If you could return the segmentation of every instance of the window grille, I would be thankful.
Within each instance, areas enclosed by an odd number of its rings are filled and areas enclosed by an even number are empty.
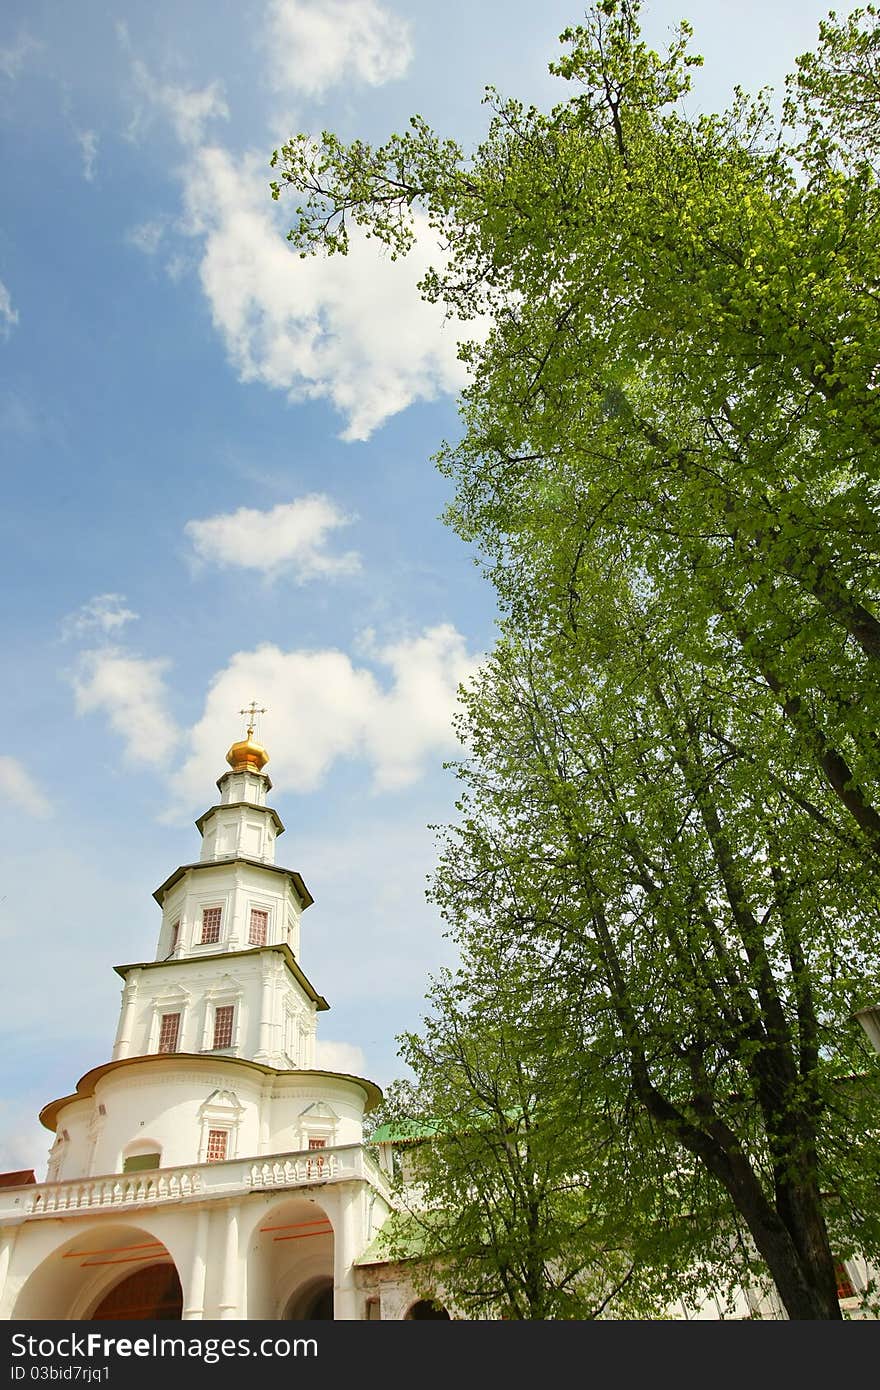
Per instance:
[[[326,1138],[309,1138],[308,1145],[310,1156],[307,1165],[307,1177],[320,1177],[323,1172],[325,1160],[324,1155],[317,1152],[326,1148]]]
[[[835,1262],[835,1271],[837,1283],[837,1295],[838,1299],[847,1299],[855,1297],[855,1290],[845,1265],[842,1261]]]
[[[268,910],[252,909],[250,914],[249,945],[263,946],[267,944],[269,915]]]
[[[227,1048],[232,1045],[233,1039],[234,1006],[229,1005],[216,1008],[214,1018],[214,1027],[213,1048]]]
[[[228,1131],[222,1130],[210,1129],[208,1135],[206,1158],[208,1162],[225,1160],[227,1156]]]
[[[203,909],[201,943],[214,943],[219,941],[222,909],[217,907]]]
[[[160,1053],[176,1052],[178,1048],[180,1021],[180,1013],[162,1014],[160,1026],[158,1049]]]

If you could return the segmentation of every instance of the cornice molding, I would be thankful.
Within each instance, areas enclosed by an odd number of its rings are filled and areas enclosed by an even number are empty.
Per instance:
[[[121,1058],[103,1064],[90,1070],[78,1081],[76,1092],[50,1102],[40,1111],[39,1118],[45,1128],[54,1131],[63,1108],[93,1098],[98,1082],[107,1076],[125,1069],[151,1069],[166,1081],[181,1076],[181,1063],[187,1070],[183,1075],[200,1085],[206,1078],[216,1086],[228,1087],[230,1071],[271,1078],[273,1084],[288,1090],[290,1084],[302,1085],[303,1093],[320,1098],[329,1082],[357,1086],[365,1096],[365,1114],[374,1109],[383,1096],[380,1088],[368,1079],[349,1074],[312,1069],[281,1069],[247,1059],[230,1057],[222,1059],[197,1053],[167,1053]],[[148,1084],[149,1075],[132,1079],[131,1085]]]

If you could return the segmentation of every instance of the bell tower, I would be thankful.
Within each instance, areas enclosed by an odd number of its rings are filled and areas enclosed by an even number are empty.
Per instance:
[[[304,975],[299,962],[301,917],[313,900],[299,872],[275,864],[275,842],[285,828],[276,811],[266,803],[272,784],[265,770],[270,755],[254,737],[257,706],[251,703],[245,737],[232,745],[226,756],[229,768],[217,781],[220,799],[195,822],[203,840],[198,861],[179,866],[153,894],[162,911],[155,961],[115,967],[125,982],[120,1019],[113,1051],[113,1060],[164,1052],[223,1055],[262,1063],[277,1069],[313,1066],[317,1013],[330,1007]]]

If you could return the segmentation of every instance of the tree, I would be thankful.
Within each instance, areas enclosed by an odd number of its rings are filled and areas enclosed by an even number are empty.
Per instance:
[[[546,1055],[524,1059],[522,1032],[478,1018],[474,997],[453,1000],[463,982],[436,980],[432,991],[437,1013],[426,1022],[424,1034],[403,1038],[403,1054],[418,1072],[418,1087],[400,1082],[392,1091],[389,1104],[394,1134],[420,1136],[409,1150],[398,1198],[407,1218],[389,1252],[402,1255],[418,1251],[418,1281],[427,1293],[442,1288],[445,1300],[468,1317],[500,1317],[533,1320],[592,1317],[617,1290],[605,1287],[605,1269],[613,1269],[624,1286],[631,1267],[618,1232],[610,1250],[604,1246],[608,1220],[596,1221],[582,1175],[570,1168],[571,1146],[559,1143],[550,1073],[559,1070]]]
[[[524,969],[540,942],[582,983],[565,1024],[582,1043],[605,1105],[674,1140],[744,1222],[792,1317],[838,1316],[828,1226],[845,1235],[826,1198],[830,1182],[860,1223],[845,1239],[875,1242],[876,1168],[849,1163],[862,1087],[843,1080],[861,1065],[845,1025],[855,977],[873,970],[880,829],[878,744],[877,481],[880,260],[876,249],[879,19],[873,7],[823,25],[816,53],[799,59],[780,126],[767,100],[742,94],[720,115],[689,118],[675,108],[688,88],[687,24],[661,57],[642,44],[635,0],[604,0],[562,37],[567,49],[553,70],[578,91],[547,115],[491,92],[489,134],[470,160],[417,119],[381,147],[295,137],[274,156],[280,179],[303,199],[291,237],[302,251],[345,251],[351,221],[403,255],[413,240],[412,209],[420,203],[448,247],[448,262],[423,280],[423,292],[462,318],[489,315],[489,337],[463,349],[472,373],[462,401],[463,437],[438,456],[457,489],[449,520],[481,549],[507,617],[507,639],[468,705],[469,789],[439,884],[439,900],[464,943],[498,916],[498,894],[514,878],[520,900],[537,874],[542,896],[515,935]]]
[[[757,775],[752,761],[737,752],[738,727],[760,719],[772,729],[770,700],[731,707],[722,661],[711,671],[653,659],[653,693],[584,677],[586,643],[565,653],[577,669],[565,668],[560,651],[513,638],[501,644],[468,697],[463,729],[472,757],[462,768],[461,822],[448,830],[433,893],[467,957],[486,952],[488,969],[521,974],[521,1012],[506,1009],[511,1027],[528,1014],[529,989],[551,1010],[557,1036],[568,1039],[569,1085],[560,1089],[582,1133],[603,1135],[602,1164],[590,1163],[591,1196],[599,1209],[616,1211],[621,1185],[638,1195],[636,1209],[654,1211],[665,1198],[673,1204],[647,1226],[660,1265],[668,1262],[668,1241],[687,1217],[694,1240],[713,1230],[729,1239],[727,1257],[714,1245],[715,1284],[743,1283],[742,1238],[746,1231],[792,1318],[838,1317],[833,1256],[880,1253],[877,1078],[864,1080],[865,1048],[848,1019],[867,980],[877,984],[877,914],[864,912],[865,873],[859,854],[827,835],[812,798],[822,791],[815,773],[793,788]],[[631,609],[625,625],[635,673],[650,639]],[[682,1172],[673,1183],[665,1156],[669,1144],[678,1145]],[[627,674],[619,658],[613,676]]]
[[[591,1106],[589,1123],[584,1123],[583,1067],[573,1068],[558,990],[516,969],[499,970],[499,958],[485,940],[466,943],[458,975],[445,972],[433,982],[429,997],[433,1009],[421,1032],[403,1036],[401,1054],[418,1080],[394,1084],[385,1100],[383,1129],[405,1147],[396,1198],[405,1217],[382,1231],[387,1255],[417,1260],[411,1267],[416,1285],[427,1297],[438,1293],[464,1316],[532,1320],[640,1316],[661,1312],[671,1299],[674,1278],[701,1243],[680,1219],[681,1205],[671,1195],[680,1182],[669,1153],[665,1154],[666,1185],[622,1187],[618,1168],[613,1202],[597,1176],[614,1144]],[[661,1241],[665,1254],[661,1274],[656,1252]]]
[[[297,136],[272,156],[281,179],[304,200],[290,238],[303,250],[345,251],[352,221],[402,255],[413,242],[412,208],[420,202],[449,249],[449,264],[423,281],[424,292],[463,318],[491,314],[490,338],[464,349],[473,379],[463,398],[465,437],[440,458],[458,486],[451,521],[483,547],[506,603],[529,602],[533,566],[510,563],[540,545],[546,557],[539,576],[562,610],[590,584],[589,568],[620,544],[665,596],[672,643],[677,613],[700,605],[709,647],[719,626],[735,638],[740,660],[772,690],[797,756],[817,764],[873,857],[880,849],[875,721],[880,634],[876,606],[878,397],[876,375],[880,337],[877,241],[878,190],[872,167],[880,110],[869,68],[880,44],[876,10],[858,11],[842,29],[828,22],[817,55],[803,59],[789,89],[788,119],[807,121],[799,142],[786,142],[765,101],[739,97],[725,114],[688,120],[671,109],[688,88],[687,24],[662,59],[640,41],[634,0],[602,0],[584,26],[565,31],[568,52],[553,70],[583,90],[547,115],[488,91],[494,113],[486,141],[470,160],[414,117],[409,131],[380,147]],[[840,123],[834,141],[825,134],[828,116]]]

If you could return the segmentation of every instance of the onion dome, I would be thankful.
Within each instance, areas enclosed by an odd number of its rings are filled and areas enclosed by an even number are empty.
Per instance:
[[[254,700],[249,707],[239,712],[247,717],[247,729],[245,739],[235,742],[228,751],[226,759],[234,772],[249,771],[261,772],[270,759],[265,747],[253,740],[257,715],[266,713],[265,708],[258,708]]]
[[[269,755],[265,748],[253,740],[249,730],[248,737],[233,744],[226,755],[226,759],[234,772],[251,771],[261,772],[269,760]]]

